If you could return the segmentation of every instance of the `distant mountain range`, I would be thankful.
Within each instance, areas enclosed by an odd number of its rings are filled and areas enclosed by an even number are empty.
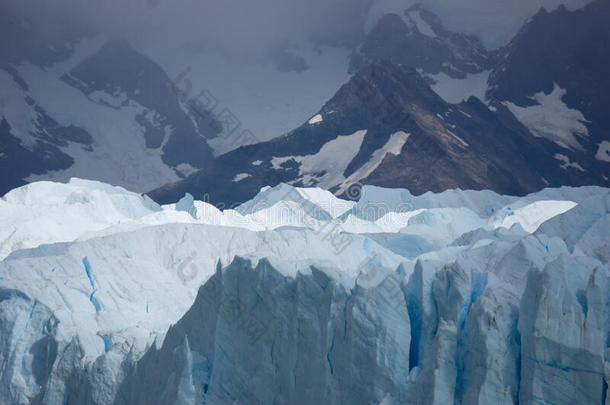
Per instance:
[[[201,198],[207,194],[214,203],[233,203],[250,199],[263,186],[286,182],[296,185],[324,187],[340,195],[349,196],[349,188],[363,184],[407,188],[416,193],[454,188],[489,189],[508,194],[524,194],[550,186],[594,184],[610,185],[610,118],[607,99],[610,89],[607,76],[609,53],[601,53],[595,44],[610,43],[608,2],[597,1],[580,11],[569,12],[563,7],[552,13],[542,11],[529,22],[507,48],[495,53],[488,53],[476,39],[445,31],[433,15],[419,8],[407,10],[405,16],[389,15],[384,17],[352,59],[354,66],[365,66],[308,122],[286,136],[234,151],[218,158],[210,169],[200,171],[177,183],[155,190],[150,196],[163,202],[171,201],[188,191]],[[490,78],[485,102],[469,95],[469,76],[482,74]],[[564,33],[568,25],[571,41],[558,42],[554,50],[536,51],[550,44],[555,31]],[[466,101],[451,103],[442,98],[447,86],[461,92]],[[443,81],[437,95],[435,78]],[[420,51],[400,53],[400,49]],[[419,49],[417,44],[430,44]]]
[[[192,100],[182,100],[171,79],[159,66],[121,40],[111,40],[100,45],[95,40],[86,40],[86,48],[100,48],[88,56],[80,57],[81,48],[73,50],[73,56],[65,62],[53,63],[49,66],[26,63],[16,67],[9,65],[0,70],[0,80],[3,90],[0,123],[0,169],[6,174],[0,181],[0,189],[4,192],[11,188],[36,179],[52,179],[65,180],[71,176],[102,179],[126,186],[131,186],[142,191],[179,178],[195,170],[206,167],[212,159],[212,152],[206,141],[218,132],[216,123],[204,110],[198,111]]]
[[[362,14],[382,0],[348,0],[356,26],[323,30],[304,16],[323,17],[340,1],[277,0],[319,38],[260,45],[257,30],[298,29],[296,21],[274,18],[272,2],[215,2],[252,8],[219,18],[218,27],[228,38],[202,39],[207,28],[193,12],[194,31],[184,14],[201,2],[151,2],[144,18],[150,26],[132,36],[103,34],[74,16],[79,3],[91,14],[102,2],[15,2],[9,11],[34,6],[32,20],[0,9],[0,257],[0,405],[141,405],[496,404],[609,405],[610,345],[610,0],[598,0],[574,12],[563,7],[535,14],[505,48],[488,50],[489,40],[449,30],[450,24],[420,5],[373,19],[358,33]],[[247,51],[231,49],[237,37],[250,36]],[[120,2],[125,21],[137,2]],[[35,19],[49,10],[59,15]],[[467,0],[455,4],[463,14]],[[494,2],[492,8],[517,3]]]
[[[562,8],[537,13],[505,48],[489,52],[478,38],[447,30],[437,16],[421,6],[413,6],[401,14],[385,14],[356,47],[351,49],[344,68],[353,74],[328,102],[298,91],[281,96],[324,106],[306,122],[284,135],[251,131],[233,110],[221,103],[212,92],[197,93],[190,79],[199,73],[188,69],[173,77],[158,63],[123,40],[98,37],[83,29],[73,29],[51,51],[42,52],[28,40],[30,53],[9,47],[0,48],[4,62],[0,67],[1,98],[0,137],[0,194],[33,180],[66,180],[73,176],[97,179],[146,192],[161,202],[174,201],[186,192],[201,198],[206,194],[216,204],[231,204],[252,198],[261,187],[286,182],[296,185],[323,187],[345,197],[365,184],[408,188],[416,193],[454,188],[490,189],[508,194],[525,194],[551,185],[610,185],[610,80],[607,73],[610,69],[610,4],[599,0],[575,12]],[[277,78],[293,75],[324,77],[300,53],[284,46],[273,52]],[[28,39],[32,28],[12,23],[8,15],[4,30]],[[287,113],[281,120],[295,123],[298,115]],[[277,120],[277,116],[259,113],[260,119]],[[296,103],[285,111],[303,111]]]

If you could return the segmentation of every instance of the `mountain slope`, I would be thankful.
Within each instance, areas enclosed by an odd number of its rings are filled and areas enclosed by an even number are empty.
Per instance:
[[[445,28],[440,18],[419,3],[405,10],[401,13],[384,15],[363,40],[362,44],[352,53],[350,66],[353,72],[373,62],[388,61],[417,69],[432,86],[433,90],[448,102],[457,103],[474,96],[484,101],[488,76],[496,61],[497,52],[487,50],[479,38],[451,31]]]
[[[410,67],[418,69],[427,75],[436,75],[442,73],[456,79],[463,79],[469,74],[479,73],[490,68],[493,61],[491,52],[487,51],[479,40],[475,37],[448,31],[444,27],[439,17],[418,4],[405,10],[402,15],[392,14],[387,14],[381,18],[351,57],[351,69],[357,71],[371,62],[387,60]]]
[[[607,184],[610,179],[610,80],[607,73],[610,69],[610,3],[605,0],[596,0],[580,10],[570,11],[563,6],[549,13],[543,9],[528,22],[502,53],[499,64],[490,76],[490,86],[487,94],[494,104],[504,103],[535,136],[550,139],[555,145],[553,153],[557,160],[556,165],[561,166],[566,173],[575,171],[586,172],[600,184]]]
[[[167,165],[175,167],[181,163],[189,164],[195,167],[204,167],[212,158],[211,151],[204,139],[216,136],[213,116],[203,116],[196,122],[181,108],[179,94],[171,80],[159,66],[136,51],[125,40],[111,40],[103,45],[96,53],[73,68],[62,80],[82,91],[89,99],[112,108],[119,108],[134,103],[143,107],[143,111],[136,115],[135,120],[143,127],[146,147],[150,149],[162,148],[162,159]],[[195,127],[198,123],[202,124],[200,128]]]
[[[447,103],[436,94],[415,70],[383,61],[363,69],[334,96],[311,120],[289,134],[269,142],[239,149],[218,158],[210,169],[198,172],[180,182],[156,190],[149,195],[161,202],[172,201],[188,192],[201,199],[206,195],[216,204],[231,204],[249,199],[262,187],[285,182],[296,185],[324,187],[340,195],[349,193],[350,186],[362,184],[407,188],[417,194],[429,191],[441,191],[449,188],[488,189],[511,194],[523,194],[551,185],[597,183],[596,179],[585,173],[561,170],[547,148],[552,142],[535,138],[514,117],[507,108],[500,106],[494,112],[475,97],[456,105]]]
[[[56,179],[67,180],[73,176],[102,180],[143,191],[178,179],[209,164],[213,157],[207,141],[219,132],[219,123],[193,100],[184,100],[172,81],[158,65],[135,50],[126,41],[77,37],[76,44],[43,62],[26,59],[17,64],[0,66],[0,80],[3,90],[0,101],[0,165],[4,174],[0,183],[0,195],[14,187],[38,179]]]

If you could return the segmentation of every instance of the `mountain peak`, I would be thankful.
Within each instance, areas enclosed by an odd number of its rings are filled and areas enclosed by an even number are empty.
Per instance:
[[[490,66],[492,57],[479,40],[471,36],[446,30],[438,16],[420,5],[416,5],[404,11],[402,15],[391,13],[384,15],[366,37],[361,47],[351,55],[350,69],[353,73],[364,66],[376,61],[389,60],[395,63],[415,68],[427,74],[437,74],[442,72],[453,78],[463,78],[468,74],[481,72]]]
[[[406,116],[407,105],[418,104],[433,108],[444,102],[432,90],[415,68],[385,60],[375,61],[359,70],[348,83],[341,87],[334,97],[325,105],[321,111],[326,114],[343,113],[349,114],[354,121],[360,123],[370,129],[373,123],[384,123],[395,119],[400,115]]]

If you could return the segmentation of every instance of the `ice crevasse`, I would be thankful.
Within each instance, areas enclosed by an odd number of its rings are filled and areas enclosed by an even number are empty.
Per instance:
[[[501,196],[489,191],[450,191],[413,196],[408,191],[365,187],[358,202],[343,201],[322,190],[281,186],[263,189],[255,199],[231,211],[187,198],[174,205],[160,206],[144,196],[101,183],[75,179],[66,184],[34,183],[8,193],[0,203],[0,403],[31,404],[175,404],[320,404],[478,404],[501,403],[600,404],[607,400],[609,329],[610,190],[596,187],[549,189],[523,197]]]

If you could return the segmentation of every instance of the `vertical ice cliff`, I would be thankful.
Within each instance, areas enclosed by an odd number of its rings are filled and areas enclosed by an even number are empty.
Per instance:
[[[0,393],[0,403],[26,403],[40,395],[41,387],[47,384],[49,375],[58,354],[57,342],[53,338],[57,325],[57,321],[50,309],[20,292],[15,290],[0,288],[0,342],[0,362],[1,366]]]
[[[152,349],[133,366],[120,388],[117,404],[186,403],[304,404],[381,403],[388,400],[403,404],[575,403],[599,404],[606,395],[604,377],[606,268],[593,261],[562,255],[542,268],[526,271],[525,289],[518,306],[514,295],[497,284],[491,286],[487,276],[459,264],[418,263],[410,277],[401,272],[380,277],[366,289],[357,284],[349,291],[316,269],[289,279],[263,261],[255,267],[248,261],[238,259],[225,269],[218,268],[216,274],[202,287],[192,308],[168,333],[162,346]]]
[[[286,185],[263,189],[254,201],[232,210],[220,211],[203,202],[186,199],[178,205],[157,206],[139,195],[98,183],[74,181],[67,185],[40,183],[17,190],[0,201],[0,222],[20,232],[0,234],[5,256],[0,262],[0,403],[5,404],[353,404],[600,404],[607,400],[610,357],[610,295],[607,288],[610,253],[610,191],[601,188],[549,189],[522,198],[459,190],[414,196],[405,190],[364,189],[360,201],[351,204],[317,190],[296,189]],[[47,233],[36,233],[37,227],[48,226]]]
[[[292,404],[321,403],[373,403],[389,392],[400,393],[406,385],[408,377],[410,335],[408,314],[401,289],[396,276],[391,276],[376,287],[367,289],[356,287],[350,292],[317,269],[293,279],[284,276],[263,260],[253,269],[250,262],[238,259],[225,269],[217,272],[200,291],[194,305],[180,321],[170,329],[161,348],[149,351],[137,364],[132,373],[122,384],[117,404],[183,403],[186,396],[194,403],[288,403]]]
[[[591,272],[577,260],[561,257],[541,270],[532,270],[528,275],[527,287],[522,299],[519,323],[519,328],[521,335],[521,380],[520,403],[535,403],[542,400],[552,403],[602,403],[604,379],[603,371],[604,359],[604,294],[607,290],[605,282],[608,275],[597,267]]]

